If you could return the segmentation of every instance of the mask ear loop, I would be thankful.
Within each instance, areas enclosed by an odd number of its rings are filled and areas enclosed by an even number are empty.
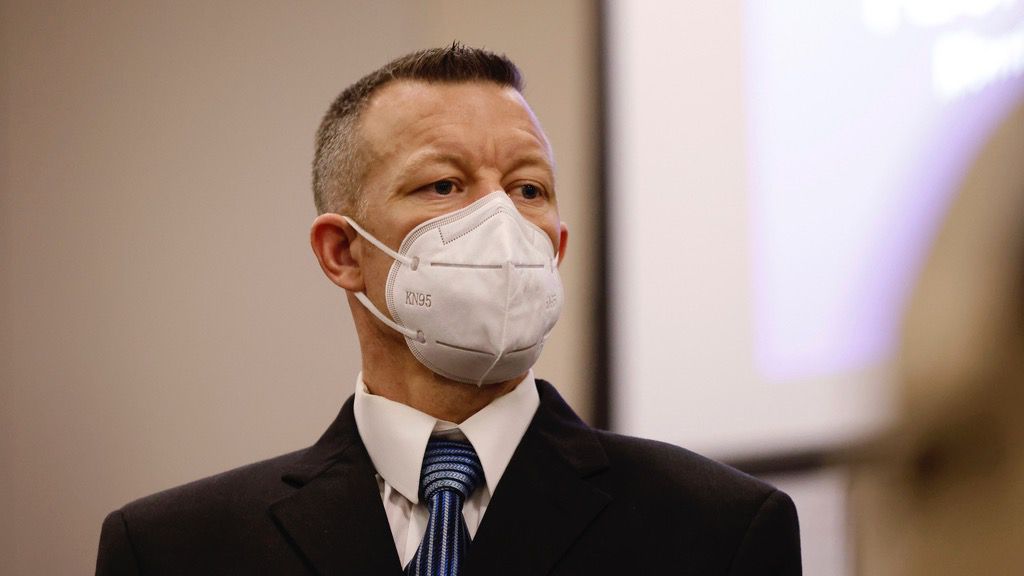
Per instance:
[[[426,339],[422,331],[418,331],[398,324],[384,314],[377,308],[363,291],[353,293],[357,300],[380,321],[397,332],[401,333],[406,337],[417,341],[425,344]],[[409,266],[413,270],[417,269],[419,261],[417,257],[410,258],[394,251],[367,232],[352,219],[346,216],[340,216],[355,229],[357,233],[386,254],[401,263]]]
[[[361,236],[393,259],[402,263],[408,266],[415,271],[418,267],[419,261],[418,257],[409,257],[396,252],[382,242],[366,231],[352,219],[350,217],[342,215],[341,217],[353,227],[357,232]]]
[[[398,324],[379,311],[375,305],[369,299],[364,292],[354,292],[354,295],[358,301],[378,319],[386,325],[410,339],[416,340],[421,343],[426,343],[425,337],[421,331],[416,331]]]

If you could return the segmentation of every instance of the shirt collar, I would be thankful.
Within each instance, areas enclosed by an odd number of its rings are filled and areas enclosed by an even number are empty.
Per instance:
[[[539,398],[532,369],[514,390],[496,399],[459,425],[435,418],[404,404],[370,393],[363,382],[362,373],[358,374],[354,403],[354,414],[359,434],[377,471],[386,482],[414,504],[418,502],[421,465],[427,442],[432,435],[455,436],[463,435],[473,446],[481,462],[488,491],[493,495],[500,479],[539,405]]]

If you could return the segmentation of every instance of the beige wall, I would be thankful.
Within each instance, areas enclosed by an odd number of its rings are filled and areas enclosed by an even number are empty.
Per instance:
[[[509,54],[527,73],[527,95],[553,142],[558,157],[561,207],[573,233],[564,272],[569,304],[537,372],[553,380],[583,415],[590,414],[591,311],[587,292],[594,257],[595,53],[593,3],[582,0],[563,2],[343,1],[295,4],[283,2],[49,3],[23,1],[0,6],[0,390],[0,510],[0,574],[70,574],[91,572],[103,514],[132,498],[314,442],[350,392],[358,366],[357,345],[343,296],[323,278],[308,247],[307,232],[314,213],[308,184],[313,132],[330,99],[347,84],[393,56],[457,39]]]

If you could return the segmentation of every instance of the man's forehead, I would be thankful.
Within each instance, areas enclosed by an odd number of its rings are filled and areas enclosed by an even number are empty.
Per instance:
[[[370,98],[366,111],[376,108],[405,108],[408,103],[415,102],[423,104],[429,103],[439,105],[451,104],[453,98],[465,102],[475,99],[499,97],[505,100],[509,105],[524,108],[532,115],[524,98],[515,88],[484,80],[456,81],[429,81],[413,79],[398,79],[387,83],[376,90]]]
[[[364,136],[406,136],[418,126],[428,128],[434,123],[453,122],[476,122],[487,121],[498,122],[503,126],[512,125],[532,133],[548,148],[547,138],[526,101],[516,89],[486,81],[452,82],[430,82],[404,79],[390,82],[379,89],[371,98],[361,116],[360,127]],[[386,142],[375,142],[386,147]]]

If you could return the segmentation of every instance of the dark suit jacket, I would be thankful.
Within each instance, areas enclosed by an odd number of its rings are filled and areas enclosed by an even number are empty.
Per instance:
[[[526,576],[581,574],[796,575],[801,571],[797,518],[793,502],[783,492],[730,468],[671,445],[621,436],[590,428],[575,415],[549,383],[538,381],[541,404],[497,487],[471,547],[465,567],[467,575]],[[99,575],[240,574],[402,575],[402,571],[376,483],[374,468],[356,430],[351,397],[331,426],[314,446],[146,497],[111,513],[103,523],[97,568]]]

